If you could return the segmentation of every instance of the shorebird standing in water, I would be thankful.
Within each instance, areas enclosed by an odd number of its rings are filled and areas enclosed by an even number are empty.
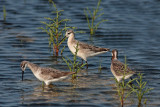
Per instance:
[[[114,75],[118,82],[120,82],[123,77],[124,76],[124,79],[127,79],[131,77],[135,72],[133,71],[128,67],[125,69],[125,64],[121,62],[117,59],[118,55],[118,51],[115,49],[113,50],[112,51],[112,57],[111,68],[110,66],[112,74]],[[125,74],[125,77],[124,75]]]
[[[87,64],[87,68],[88,68],[87,57],[89,57],[104,53],[109,51],[109,49],[107,48],[103,48],[91,45],[81,42],[77,40],[75,40],[74,33],[74,31],[72,30],[67,30],[66,33],[66,37],[68,37],[68,39],[67,44],[70,50],[74,55],[76,51],[76,47],[78,43],[78,49],[77,56],[81,57],[83,59],[82,62],[83,65],[83,61],[84,59],[85,60]]]
[[[39,67],[39,66],[28,61],[22,61],[20,67],[21,65],[22,73],[22,82],[23,80],[23,75],[26,68],[27,67],[31,68],[30,69],[33,73],[35,77],[41,81],[45,82],[46,85],[50,85],[51,82],[53,82],[57,81],[62,80],[68,77],[70,75],[75,73],[73,72],[67,72],[61,71],[51,68],[47,68]]]

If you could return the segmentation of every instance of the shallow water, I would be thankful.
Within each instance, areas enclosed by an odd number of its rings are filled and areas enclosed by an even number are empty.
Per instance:
[[[43,91],[41,86],[41,82],[35,78],[29,69],[26,70],[23,83],[21,79],[20,61],[27,60],[45,67],[53,67],[57,69],[64,70],[68,69],[66,64],[59,57],[58,59],[54,58],[49,50],[48,43],[48,36],[36,27],[42,27],[40,21],[44,21],[44,17],[54,17],[50,10],[53,10],[48,3],[47,0],[1,0],[0,3],[0,56],[0,63],[1,67],[0,74],[0,106],[109,106],[116,107],[120,105],[118,98],[112,73],[110,71],[111,54],[108,51],[108,53],[93,57],[88,59],[89,67],[87,71],[84,70],[79,73],[79,79],[73,82],[70,79],[54,83],[53,88],[47,88]],[[105,23],[101,24],[96,34],[91,37],[89,35],[89,30],[83,11],[85,7],[91,8],[97,4],[94,0],[85,1],[81,0],[55,0],[57,7],[64,10],[62,18],[68,18],[73,20],[67,24],[69,25],[78,27],[79,30],[83,30],[87,32],[86,34],[76,34],[76,39],[98,46],[114,49],[115,48],[119,50],[119,60],[124,62],[124,57],[126,54],[128,65],[137,71],[140,71],[144,73],[144,80],[148,82],[147,86],[153,88],[154,88],[147,97],[147,106],[154,107],[160,107],[160,65],[160,41],[160,9],[159,0],[140,0],[129,1],[125,0],[121,1],[113,0],[102,0],[101,8],[103,8],[104,15],[100,18],[110,20]],[[126,100],[126,106],[137,106],[137,100],[134,95]],[[67,47],[66,41],[62,44],[66,46],[63,55],[72,58],[73,56]],[[2,17],[2,8],[4,4],[7,11],[7,17],[6,22],[3,22]],[[100,62],[102,67],[101,71],[98,70]]]

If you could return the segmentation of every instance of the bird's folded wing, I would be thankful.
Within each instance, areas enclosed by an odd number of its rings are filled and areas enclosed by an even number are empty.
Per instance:
[[[41,68],[41,75],[43,78],[47,78],[48,80],[56,78],[58,78],[69,75],[70,73],[71,75],[71,72],[67,72],[61,71],[51,68]]]
[[[116,75],[120,76],[124,75],[124,71],[126,75],[135,73],[128,67],[125,69],[125,67],[124,63],[121,62],[117,60],[116,61],[112,61],[112,65],[114,70],[116,74]]]

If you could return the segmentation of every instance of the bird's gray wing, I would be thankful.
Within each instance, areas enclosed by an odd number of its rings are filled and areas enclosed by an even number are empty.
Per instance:
[[[51,68],[41,68],[41,74],[40,72],[41,77],[45,78],[43,79],[48,79],[48,80],[56,78],[58,78],[69,75],[70,74],[72,74],[72,72],[67,72],[61,71]]]
[[[107,48],[103,48],[91,45],[87,44],[88,43],[79,42],[79,46],[78,44],[79,48],[86,50],[84,49],[89,50],[95,52],[109,51],[109,49]]]

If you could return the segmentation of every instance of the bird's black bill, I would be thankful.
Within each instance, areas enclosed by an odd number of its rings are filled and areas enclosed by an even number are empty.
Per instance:
[[[22,70],[22,82],[23,80],[24,70],[23,72]]]
[[[66,35],[59,43],[61,44],[66,38]]]

